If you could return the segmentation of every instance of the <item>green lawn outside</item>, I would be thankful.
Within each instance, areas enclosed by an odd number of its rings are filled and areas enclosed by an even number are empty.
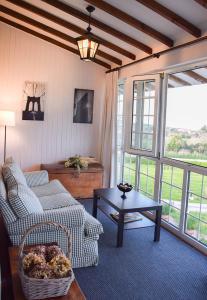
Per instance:
[[[161,198],[166,200],[170,199],[174,201],[181,201],[182,191],[183,171],[182,169],[164,165],[163,169],[162,186],[162,193]],[[202,179],[203,181],[202,175],[195,173],[191,172],[190,185],[190,190],[191,194],[189,202],[196,203],[200,203],[201,199],[201,193],[202,191],[202,197],[204,197],[201,202],[207,204],[207,196],[207,176],[204,176],[203,187],[203,192],[202,189]],[[155,176],[155,166],[153,160],[147,165],[147,159],[142,159],[140,171],[141,172],[140,179],[140,186],[141,190],[145,191],[152,195],[153,195],[154,185],[154,180],[146,176],[148,168],[148,175],[154,178]],[[124,181],[130,183],[135,187],[135,178],[136,170],[135,172],[136,166],[135,159],[125,159],[124,177]],[[170,187],[171,181],[175,187]]]

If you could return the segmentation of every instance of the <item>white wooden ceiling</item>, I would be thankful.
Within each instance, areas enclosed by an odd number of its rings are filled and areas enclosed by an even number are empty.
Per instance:
[[[105,1],[155,29],[173,40],[174,40],[174,46],[187,41],[195,40],[195,37],[153,11],[141,4],[135,0],[105,0]],[[195,0],[156,0],[156,1],[184,18],[200,29],[202,32],[202,36],[207,35],[207,9],[198,4]],[[95,19],[99,20],[106,24],[151,47],[154,53],[169,47],[155,39],[120,20],[98,8],[95,11],[92,15]],[[0,4],[33,19],[67,34],[74,38],[79,36],[79,34],[42,17],[5,0],[0,0]],[[87,27],[87,23],[60,10],[40,0],[27,0],[24,2],[28,2],[36,6],[84,29]],[[136,60],[149,55],[144,52],[116,37],[97,28],[92,25],[92,32],[104,39],[136,55]],[[17,23],[25,26],[31,29],[53,38],[76,49],[76,46],[62,39],[8,15],[0,11],[0,16],[4,17]],[[85,13],[86,13],[87,1],[81,0],[60,0],[63,2]],[[122,64],[133,61],[128,58],[100,44],[100,50],[112,55],[122,60]],[[97,57],[114,67],[115,65],[106,59]]]

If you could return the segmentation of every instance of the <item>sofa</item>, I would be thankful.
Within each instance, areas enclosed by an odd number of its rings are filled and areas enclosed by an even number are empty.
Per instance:
[[[57,222],[67,226],[71,234],[72,248],[72,262],[73,268],[85,267],[90,266],[94,266],[98,264],[98,243],[99,235],[103,232],[103,228],[100,222],[87,213],[82,205],[76,200],[70,194],[58,180],[49,181],[48,175],[47,171],[22,172],[19,166],[14,162],[9,159],[2,167],[0,171],[0,209],[10,240],[13,245],[19,245],[26,231],[33,225],[41,222],[50,221]],[[63,232],[54,226],[44,225],[35,229],[28,237],[26,241],[27,245],[57,242],[64,251],[67,252],[67,238]]]

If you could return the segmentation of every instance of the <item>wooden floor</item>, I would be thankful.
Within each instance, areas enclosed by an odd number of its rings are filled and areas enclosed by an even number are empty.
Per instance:
[[[10,246],[10,242],[4,225],[3,220],[1,214],[0,217],[0,258],[1,270],[2,290],[2,300],[12,300],[13,298],[12,290],[11,279],[10,269],[9,262],[8,247]]]

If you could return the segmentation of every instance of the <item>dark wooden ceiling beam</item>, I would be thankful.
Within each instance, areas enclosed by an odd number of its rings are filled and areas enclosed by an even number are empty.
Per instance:
[[[147,53],[147,54],[151,54],[152,52],[152,48],[151,48],[145,44],[125,34],[121,31],[117,30],[106,24],[98,20],[91,17],[91,24],[95,27],[96,27],[117,38],[122,40],[127,43]],[[58,0],[54,1],[55,0],[43,0],[41,1],[45,2],[58,9],[83,21],[88,23],[89,18],[88,15],[70,6],[69,5]]]
[[[95,6],[104,11],[117,18],[140,31],[141,31],[157,40],[166,45],[169,47],[172,47],[174,43],[173,40],[158,31],[142,22],[121,10],[104,1],[100,0],[84,0],[87,2]],[[42,0],[46,2],[48,1],[44,0]]]
[[[207,9],[207,0],[193,0],[202,6]]]
[[[188,82],[176,76],[177,75],[170,74],[169,77],[170,79],[179,84],[183,86],[190,86],[192,85]]]
[[[0,17],[0,21],[9,25],[20,30],[30,34],[41,39],[57,46],[62,48],[79,56],[79,52],[78,50],[71,47],[56,40],[52,38],[37,32],[26,27],[1,16]],[[105,62],[102,61],[98,59],[95,59],[94,62],[108,69],[111,69],[111,66]]]
[[[207,78],[206,78],[199,74],[194,71],[190,70],[183,72],[185,74],[197,81],[203,83],[207,83]]]
[[[65,20],[42,9],[27,2],[20,0],[6,0],[9,2],[29,11],[47,19],[70,30],[75,32],[81,35],[85,35],[85,29],[83,29]],[[102,45],[114,51],[131,59],[134,60],[136,59],[136,56],[130,52],[106,40],[98,36],[96,36],[99,40]]]
[[[122,64],[122,60],[118,59],[118,58],[111,55],[99,49],[97,51],[97,55],[116,64],[121,66]],[[77,44],[75,40],[76,46]]]
[[[64,33],[46,25],[42,23],[30,18],[26,16],[1,5],[0,6],[0,11],[15,18],[19,20],[27,23],[38,28],[39,29],[43,30],[60,38],[75,45],[77,45],[76,40],[72,37]],[[98,49],[97,54],[97,55],[102,57],[113,62],[114,63],[120,65],[122,65],[122,61],[119,59],[113,56]]]
[[[201,30],[183,18],[166,7],[162,5],[154,0],[135,0],[138,2],[142,4],[148,8],[152,10],[164,18],[170,21],[178,26],[192,35],[196,37],[200,37],[201,35]]]
[[[175,86],[173,86],[173,85],[168,83],[168,88],[175,88]]]

